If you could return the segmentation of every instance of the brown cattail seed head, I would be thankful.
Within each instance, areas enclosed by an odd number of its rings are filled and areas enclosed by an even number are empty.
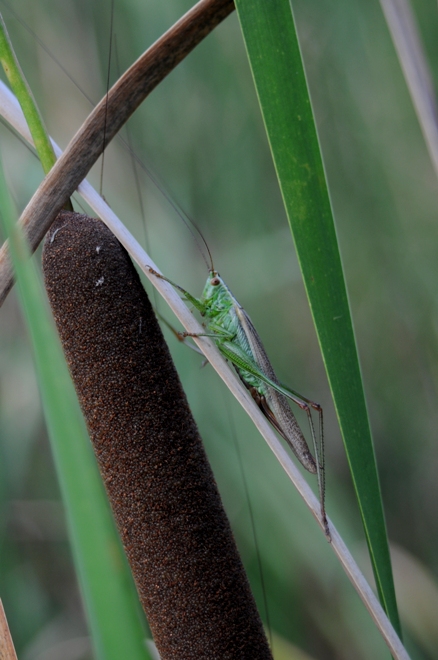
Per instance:
[[[43,268],[48,294],[66,356],[114,514],[135,579],[140,597],[162,659],[254,660],[272,658],[211,470],[179,380],[149,301],[126,251],[102,222],[82,215],[62,211],[51,227],[44,245]]]

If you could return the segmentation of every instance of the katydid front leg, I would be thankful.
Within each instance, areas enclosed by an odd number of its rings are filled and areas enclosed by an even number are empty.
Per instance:
[[[167,282],[172,286],[183,294],[184,298],[194,306],[201,314],[203,317],[205,314],[205,305],[203,305],[202,301],[197,298],[193,296],[187,291],[180,286],[156,271],[153,268],[149,267],[149,272],[161,279]]]

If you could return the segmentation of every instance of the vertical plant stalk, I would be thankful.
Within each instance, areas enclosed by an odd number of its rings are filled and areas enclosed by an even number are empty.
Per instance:
[[[114,514],[148,620],[162,660],[192,657],[209,660],[228,658],[272,659],[270,651],[201,440],[151,306],[127,253],[103,223],[81,215],[62,212],[57,218],[46,239],[43,255],[43,266],[47,290],[60,336]]]
[[[137,60],[114,85],[96,107],[73,138],[62,155],[47,175],[21,216],[20,223],[28,237],[32,251],[36,249],[59,211],[81,182],[107,146],[123,125],[146,97],[212,30],[234,10],[233,0],[201,0],[188,12]],[[12,271],[6,242],[0,250],[0,306],[4,300],[13,283]]]

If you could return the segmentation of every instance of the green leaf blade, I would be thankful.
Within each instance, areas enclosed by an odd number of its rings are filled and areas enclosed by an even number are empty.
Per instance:
[[[396,631],[400,634],[400,629],[381,494],[352,322],[323,164],[291,8],[288,0],[277,0],[267,3],[262,0],[236,0],[237,9],[266,129],[309,301],[331,388],[362,517],[380,599]]]

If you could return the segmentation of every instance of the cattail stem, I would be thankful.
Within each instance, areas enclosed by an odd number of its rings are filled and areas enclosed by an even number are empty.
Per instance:
[[[62,212],[52,226],[44,245],[43,266],[47,290],[72,376],[86,420],[101,472],[142,603],[162,659],[263,659],[272,658],[211,470],[179,380],[149,301],[126,251],[103,223],[83,215]]]

